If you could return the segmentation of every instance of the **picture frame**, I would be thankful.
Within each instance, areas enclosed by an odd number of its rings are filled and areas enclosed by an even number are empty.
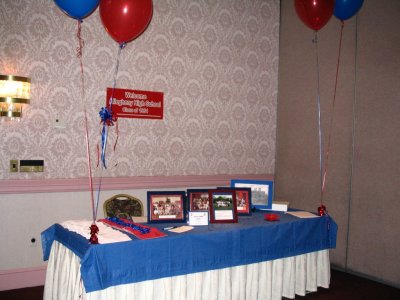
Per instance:
[[[233,179],[231,182],[231,188],[242,188],[246,187],[251,189],[251,194],[252,208],[263,210],[271,209],[273,200],[273,181],[256,180],[252,180]]]
[[[237,223],[238,221],[237,205],[236,200],[236,191],[233,189],[210,189],[209,192],[210,219],[210,223]]]
[[[251,188],[243,187],[239,187],[235,188],[231,187],[217,187],[217,189],[234,189],[236,192],[236,196],[237,208],[238,216],[250,216],[252,212],[251,213],[252,203]]]
[[[148,223],[181,223],[186,222],[186,195],[184,191],[147,191],[147,203]]]
[[[187,206],[188,211],[209,211],[209,189],[188,189],[187,192],[187,198],[188,208]]]

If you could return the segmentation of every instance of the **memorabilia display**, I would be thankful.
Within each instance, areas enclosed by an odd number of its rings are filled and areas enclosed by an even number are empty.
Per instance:
[[[147,209],[148,213],[148,223],[163,222],[186,222],[186,199],[184,191],[148,191],[147,194],[148,205]]]

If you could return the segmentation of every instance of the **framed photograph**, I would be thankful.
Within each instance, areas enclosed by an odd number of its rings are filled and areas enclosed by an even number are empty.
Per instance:
[[[147,191],[147,197],[148,223],[165,223],[186,222],[186,199],[184,191]]]
[[[251,202],[252,204],[251,198],[252,200],[251,192],[251,188],[241,187],[236,188],[226,187],[217,187],[217,189],[233,189],[237,192],[236,193],[237,211],[239,216],[247,216],[251,215],[251,207],[252,209]]]
[[[187,192],[188,206],[188,210],[191,211],[209,211],[209,194],[208,189],[188,189]]]
[[[246,187],[251,189],[251,204],[253,208],[260,209],[272,209],[273,193],[273,181],[244,180],[235,179],[231,181],[231,187],[236,188],[242,188]]]
[[[236,193],[237,211],[239,216],[246,216],[251,215],[252,195],[251,188],[246,188],[238,187],[240,188],[235,188]]]
[[[236,191],[233,189],[213,189],[209,191],[210,219],[210,223],[237,223],[238,221],[237,205],[236,200]]]

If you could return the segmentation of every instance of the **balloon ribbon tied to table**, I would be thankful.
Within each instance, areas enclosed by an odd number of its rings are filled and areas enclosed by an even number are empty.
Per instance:
[[[342,41],[344,21],[349,19],[357,13],[365,0],[295,0],[294,2],[297,15],[306,26],[315,31],[315,35],[314,40],[316,52],[317,86],[318,129],[319,139],[319,154],[320,170],[321,190],[320,205],[318,208],[318,215],[322,216],[327,215],[327,209],[323,202],[326,186],[326,182],[328,167],[328,161],[331,143],[331,135],[333,128],[334,112],[338,79]],[[318,31],[326,25],[330,19],[332,15],[341,21],[341,26],[338,56],[336,70],[335,82],[330,121],[328,136],[328,142],[325,155],[325,164],[323,170],[323,158],[322,154],[323,150],[321,120],[321,107],[320,96],[319,73],[318,46]]]
[[[108,127],[115,125],[116,131],[116,139],[113,147],[115,152],[119,136],[117,117],[113,112],[114,92],[117,85],[117,81],[121,52],[126,47],[127,43],[137,38],[145,31],[151,20],[153,9],[152,0],[101,0],[99,7],[100,16],[103,26],[108,34],[117,42],[119,46],[113,80],[111,96],[107,101],[106,107],[102,107],[99,113],[101,120],[102,127],[101,134],[101,154],[102,170],[107,168],[106,159],[106,152],[108,136]],[[101,196],[100,195],[102,179],[102,173],[100,173],[99,184],[97,194],[97,207]],[[98,151],[98,161],[97,165],[99,165],[99,148]],[[96,206],[96,216],[97,214],[97,208]]]
[[[321,110],[320,85],[318,47],[318,31],[325,26],[332,16],[334,8],[334,0],[295,0],[295,9],[301,21],[307,26],[314,31],[314,36],[313,43],[315,44],[316,62],[317,84],[317,99],[318,121],[319,154],[320,177],[321,189],[321,196],[320,200],[321,204],[318,208],[318,214],[321,216],[326,214],[326,208],[322,201],[322,184],[323,180],[322,169],[322,151],[323,147],[322,138]]]
[[[93,193],[89,139],[88,128],[88,121],[85,100],[85,94],[83,64],[82,58],[83,54],[84,41],[81,36],[81,24],[84,18],[93,13],[98,5],[100,8],[100,16],[104,27],[109,34],[119,45],[119,50],[116,69],[114,77],[114,82],[113,89],[115,89],[118,69],[120,52],[125,46],[129,42],[136,38],[145,31],[150,22],[152,15],[152,0],[71,0],[54,0],[55,4],[68,16],[78,21],[77,37],[78,39],[77,56],[80,60],[81,78],[81,88],[85,125],[86,147],[89,178],[93,218],[93,223],[90,229],[90,238],[89,242],[92,244],[98,244],[97,234],[99,230],[96,224],[97,213],[101,186],[101,175],[97,200],[95,204]],[[113,115],[112,108],[113,97],[112,96],[106,108],[102,108],[100,112],[101,121],[103,125],[101,136],[102,144],[102,158],[103,166],[106,167],[105,151],[107,142],[108,126],[116,125],[117,137],[118,141],[118,126],[116,117]],[[117,145],[115,141],[114,150]]]
[[[95,223],[96,219],[95,206],[93,192],[93,188],[91,168],[90,148],[88,134],[88,127],[85,91],[83,63],[83,55],[84,41],[81,35],[81,24],[86,17],[93,13],[99,4],[100,0],[88,0],[84,1],[78,0],[55,0],[55,4],[60,8],[60,10],[70,17],[77,20],[77,33],[78,45],[76,49],[76,53],[80,63],[81,87],[81,93],[84,117],[85,125],[85,129],[86,151],[88,170],[89,184],[89,188],[91,199],[93,218],[93,224],[90,229],[91,233],[90,243],[94,244],[98,243],[97,235],[98,229]]]

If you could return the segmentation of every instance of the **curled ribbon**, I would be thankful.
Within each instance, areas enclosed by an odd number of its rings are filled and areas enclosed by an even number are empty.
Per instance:
[[[101,122],[103,125],[101,136],[102,147],[101,156],[101,160],[103,164],[104,168],[106,168],[105,156],[107,140],[108,133],[107,128],[107,126],[113,126],[117,119],[113,116],[113,112],[107,108],[103,107],[102,107],[99,113],[101,120]]]
[[[113,115],[113,112],[107,108],[103,107],[102,107],[99,113],[101,120],[102,125],[113,126],[116,119]]]
[[[81,26],[82,20],[78,20],[77,36],[78,40],[78,45],[76,49],[76,54],[78,58],[81,58],[83,53],[84,41],[81,36]]]
[[[89,130],[88,126],[86,105],[85,88],[84,80],[83,61],[83,49],[85,44],[81,34],[82,26],[81,28],[82,20],[78,20],[77,27],[77,34],[78,46],[76,49],[76,55],[80,62],[81,92],[83,106],[85,126],[86,151],[87,157],[88,172],[89,182],[89,188],[91,199],[92,210],[93,216],[93,224],[97,217],[97,213],[98,201],[95,205],[93,190],[93,184],[91,166],[90,148],[89,137]],[[98,241],[95,235],[98,231],[98,228],[96,233],[92,232],[91,243],[95,245]],[[92,225],[94,229],[96,225]]]

